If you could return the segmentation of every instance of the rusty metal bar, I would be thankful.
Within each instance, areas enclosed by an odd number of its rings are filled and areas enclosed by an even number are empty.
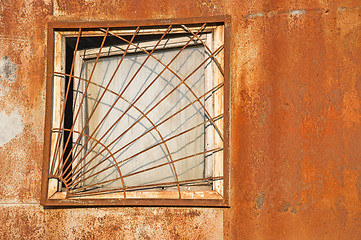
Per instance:
[[[193,95],[196,97],[196,96],[193,91],[188,85],[188,84],[184,82],[182,78],[175,72],[171,69],[169,67],[170,64],[166,65],[161,61],[152,55],[151,55],[154,59],[164,66],[167,69],[175,75],[188,89],[192,94]],[[210,49],[208,47],[198,36],[198,34],[202,31],[205,26],[205,24],[203,24],[199,30],[194,34],[193,32],[189,32],[193,35],[190,40],[185,46],[187,46],[191,40],[196,37],[201,41],[204,46],[208,49],[210,53],[212,53]],[[212,123],[216,129],[222,140],[223,140],[223,134],[215,124],[213,121]],[[129,41],[111,32],[108,33],[110,34],[128,43],[129,43]],[[210,119],[211,117],[209,113],[200,101],[199,102],[204,110],[205,110],[206,114]],[[147,54],[152,54],[150,53],[149,53],[144,49],[136,45],[132,44],[132,45],[141,50]],[[222,74],[224,74],[222,69],[220,65],[219,67],[219,71],[220,70]],[[217,63],[219,64],[216,58],[212,57],[213,61],[214,59],[217,65]],[[163,71],[159,74],[159,76],[161,75]]]
[[[111,152],[105,145],[95,138],[83,133],[74,130],[62,128],[53,128],[50,130],[55,131],[65,131],[77,133],[85,136],[92,139],[93,140],[97,142],[108,152],[110,156],[113,160],[115,163],[114,165],[117,169],[119,173],[121,182],[122,182],[123,187],[125,187],[125,185],[121,171],[116,160],[114,156]],[[65,184],[66,182],[67,189],[69,185],[69,183],[66,179],[61,176],[57,175],[53,175],[56,177],[58,177],[62,179]],[[126,197],[125,195],[125,191],[124,193],[124,197]]]
[[[112,105],[111,107],[106,114],[99,123],[91,135],[95,134],[97,130],[98,129],[109,114],[110,112],[118,101],[119,101],[120,97],[118,97]],[[157,43],[153,49],[152,52],[154,51],[161,41],[169,31],[171,27],[171,25],[170,25],[162,36]],[[135,73],[130,81],[131,83],[136,76],[149,58],[149,55],[143,62],[141,66],[138,69],[136,73]],[[100,141],[104,138],[117,123],[120,119],[119,117],[118,119],[107,131],[99,140]],[[79,163],[87,156],[89,152],[93,150],[96,146],[95,144],[90,151],[81,159],[75,167],[76,168]],[[79,151],[79,153],[74,156],[74,159],[76,159],[80,152],[84,147],[87,143],[87,141]],[[125,115],[126,112],[124,112],[121,117]],[[120,94],[121,97],[123,95],[121,94]],[[129,86],[129,82],[128,85],[126,86]]]
[[[197,99],[195,100],[176,112],[156,125],[152,128],[148,130],[139,136],[117,150],[117,154],[119,152],[142,137],[156,128],[160,126],[170,119],[186,109],[187,108],[192,105],[197,101]],[[221,83],[211,89],[198,98],[199,99],[200,99],[207,95],[211,92],[215,91],[219,88],[223,86],[223,83]],[[97,164],[100,164],[107,160],[109,158],[106,158]],[[153,125],[153,123],[145,114],[145,116],[152,125]],[[141,113],[142,113],[135,105],[134,107]],[[78,171],[73,174],[76,175],[81,169],[78,170]],[[84,167],[90,163],[88,162],[82,167]],[[118,93],[113,93],[116,94]]]
[[[208,59],[212,57],[214,55],[222,50],[223,46],[220,46],[218,49],[205,60],[180,83],[175,87],[165,96],[156,104],[149,110],[144,114],[146,115],[153,110],[163,101],[180,86],[201,67],[204,63],[208,61]],[[137,123],[144,118],[142,117],[139,119],[134,123],[126,130],[115,139],[109,144],[108,143],[108,147],[115,143],[118,139],[119,139],[127,132]],[[210,115],[209,118],[212,123],[216,127],[212,117]],[[102,151],[100,152],[89,161],[91,161],[96,157],[104,151]],[[134,106],[134,101],[133,103],[128,109],[133,106]],[[100,141],[106,134],[106,132],[101,139],[100,137]],[[116,123],[119,121],[119,117],[118,119],[115,123]],[[123,113],[121,117],[125,114]],[[83,158],[84,159],[86,156],[83,157]],[[114,124],[111,126],[113,127]],[[93,147],[92,150],[94,147],[93,145]],[[75,168],[77,167],[76,165]]]
[[[197,38],[203,45],[208,51],[210,53],[212,52],[210,48],[205,44],[201,38],[197,37],[199,36],[194,34],[196,33],[194,33],[185,25],[181,25],[184,29]],[[222,75],[223,76],[224,76],[224,72],[221,65],[216,58],[213,58],[213,60],[214,60]]]
[[[107,37],[109,28],[107,28],[107,31],[107,32],[106,32],[100,47],[98,55],[96,59],[91,73],[89,79],[90,82],[94,73],[95,69],[96,66],[100,56],[101,50],[103,48],[105,41]],[[75,122],[80,112],[80,108],[85,98],[85,93],[87,92],[89,85],[89,83],[88,82],[85,88],[84,93],[79,105],[79,109],[78,109],[74,119],[73,122]],[[73,145],[71,150],[70,150],[69,154],[65,160],[63,166],[54,174],[60,174],[68,160],[71,155],[75,145]],[[66,148],[69,143],[71,134],[69,134],[67,141],[64,147],[64,149]],[[60,158],[61,159],[64,155],[64,150]],[[73,158],[73,161],[67,166],[70,166],[74,160]],[[73,57],[73,62],[74,64],[75,57]],[[74,126],[73,124],[71,130],[73,130]]]
[[[173,139],[191,131],[198,127],[202,126],[207,123],[210,122],[210,119],[207,120],[182,132],[164,140],[164,142],[162,141],[147,148],[129,157],[118,162],[118,164],[122,163],[131,159],[153,148]],[[110,166],[96,173],[85,178],[78,182],[77,183],[84,181],[89,178],[99,174],[113,167],[114,166]],[[69,185],[73,185],[74,182],[80,177],[84,175],[88,172],[95,168],[98,165],[95,165],[95,166],[85,172],[76,178],[72,180],[69,184]],[[223,114],[219,115],[220,116],[215,117],[215,119],[219,119],[223,117]],[[118,150],[113,153],[114,155],[118,153],[120,151]]]
[[[218,180],[222,180],[223,178],[223,176],[218,176],[214,177],[211,177],[195,179],[181,181],[173,182],[169,182],[153,184],[142,185],[140,186],[133,186],[127,187],[124,189],[113,189],[105,190],[101,191],[91,192],[90,191],[84,194],[85,193],[70,193],[67,195],[71,196],[88,195],[97,195],[102,193],[106,193],[120,191],[125,191],[131,189],[140,189],[151,188],[170,185],[185,184],[189,183],[200,182],[210,180],[214,180],[212,181]]]
[[[66,91],[64,103],[63,108],[61,113],[60,122],[59,128],[61,128],[63,122],[66,105],[65,103],[68,97],[68,95],[70,88],[71,79],[74,67],[75,59],[74,57],[72,61],[71,70],[69,76],[69,80]],[[53,161],[50,169],[53,169],[56,157],[56,154],[58,146],[60,143],[59,134],[57,137],[53,158]],[[81,28],[79,28],[76,45],[75,47],[74,54],[74,56],[77,50],[81,34]],[[59,158],[59,161],[57,169],[58,169],[61,163],[61,158]]]
[[[91,113],[81,132],[81,133],[75,143],[77,143],[80,139],[81,134],[85,131],[86,127],[89,123],[91,118],[95,112],[95,111],[99,104],[101,100],[104,96],[106,92],[113,80],[120,66],[123,61],[124,57],[125,57],[130,46],[130,44],[129,43],[122,57],[115,70],[103,92],[99,100],[96,104]],[[135,31],[132,37],[130,42],[134,42],[133,41],[139,29],[139,26],[138,26]],[[75,158],[75,156],[72,162],[71,162],[67,168],[62,172],[66,173],[73,162]],[[86,84],[89,84],[91,79],[92,74]],[[101,49],[99,50],[99,54],[100,56]],[[94,70],[95,68],[95,64],[93,69]],[[72,153],[72,151],[71,149],[70,153]],[[65,177],[66,178],[70,173]],[[73,147],[72,149],[74,148],[74,145]],[[93,70],[92,73],[93,75]],[[79,108],[81,107],[80,105]],[[81,151],[80,149],[79,152]]]
[[[80,192],[79,191],[85,188],[93,187],[106,183],[102,182],[86,186],[77,187],[84,179],[80,181],[78,179],[94,169],[94,167],[81,174],[75,179],[69,180],[70,175],[76,176],[85,167],[83,166],[78,170],[79,164],[91,151],[87,152],[86,156],[82,157],[69,173],[66,173],[84,148],[85,143],[78,152],[74,150],[75,143],[72,149],[63,164],[67,162],[73,153],[77,154],[66,168],[65,164],[60,168],[61,160],[64,155],[63,151],[58,164],[56,174],[62,175],[47,174],[49,178],[56,178],[65,183],[66,191],[66,198],[71,197],[65,201],[61,200],[47,199],[42,189],[42,204],[49,205],[57,204],[66,205],[77,205],[88,204],[103,205],[107,203],[111,205],[115,204],[124,205],[128,203],[134,203],[137,205],[145,204],[149,199],[143,201],[140,199],[135,200],[129,199],[125,200],[125,193],[130,190],[138,190],[163,186],[177,185],[179,198],[181,198],[181,194],[180,185],[200,181],[213,180],[211,181],[223,179],[224,185],[224,201],[228,202],[229,197],[227,193],[229,181],[228,171],[229,165],[229,126],[230,96],[229,65],[230,61],[229,54],[230,25],[229,18],[221,16],[216,18],[202,19],[203,25],[209,22],[224,22],[225,30],[224,40],[225,44],[221,45],[217,50],[212,53],[207,45],[194,32],[186,27],[185,24],[197,22],[195,18],[184,20],[180,19],[163,22],[162,20],[140,21],[126,21],[102,22],[84,22],[78,23],[83,28],[79,28],[77,43],[79,42],[81,30],[85,27],[99,28],[102,32],[107,27],[105,38],[108,35],[117,36],[110,31],[110,27],[126,26],[154,26],[159,25],[171,27],[171,25],[178,24],[192,35],[191,39],[195,38],[201,42],[210,53],[210,56],[190,74],[184,79],[180,78],[173,70],[169,68],[170,64],[166,65],[152,54],[154,49],[150,52],[134,44],[133,39],[136,33],[134,33],[132,40],[122,39],[128,42],[126,51],[131,46],[135,46],[139,49],[147,54],[147,60],[150,56],[166,68],[156,77],[159,78],[163,71],[168,70],[174,74],[180,81],[178,85],[147,112],[143,112],[135,106],[136,101],[141,97],[150,86],[148,86],[136,100],[132,102],[125,99],[122,95],[133,81],[131,80],[120,94],[108,89],[110,83],[105,87],[101,85],[91,82],[95,64],[89,80],[74,76],[73,77],[74,59],[73,60],[70,74],[52,72],[53,75],[56,74],[67,76],[71,79],[75,78],[86,82],[86,91],[89,85],[92,84],[105,90],[99,100],[97,98],[96,107],[100,103],[105,93],[109,92],[118,96],[116,100],[122,99],[130,105],[127,110],[134,108],[143,115],[136,122],[120,135],[123,135],[143,118],[147,119],[151,124],[152,128],[146,131],[113,153],[109,149],[117,139],[106,145],[100,141],[109,133],[109,129],[99,140],[93,137],[98,128],[99,124],[91,135],[84,134],[84,130],[90,121],[90,117],[81,131],[74,131],[74,124],[71,129],[53,128],[49,127],[51,131],[58,131],[57,139],[62,131],[74,132],[79,134],[76,144],[83,135],[87,137],[87,142],[91,140],[95,141],[93,148],[98,144],[102,146],[102,151],[97,153],[98,154],[87,162],[88,164],[105,151],[109,152],[109,156],[105,155],[100,164],[112,157],[114,164],[110,167],[99,172],[95,173],[96,175],[111,168],[116,167],[121,176],[115,180],[113,179],[107,181],[111,181],[122,180],[122,188],[110,189],[105,190],[99,189],[91,189]],[[177,173],[175,171],[176,181],[156,184],[148,184],[140,186],[125,186],[123,178],[132,176],[171,164],[175,168],[174,163],[180,161],[196,156],[210,152],[217,152],[223,150],[223,176],[207,178],[194,179],[183,181],[179,181]],[[195,128],[205,124],[207,122],[211,122],[221,139],[225,139],[223,146],[209,150],[192,154],[188,156],[176,159],[173,159],[167,146],[166,142],[190,131]],[[204,110],[205,114],[208,119],[202,123],[170,138],[164,139],[161,133],[157,128],[175,115],[180,113],[198,101]],[[152,111],[183,83],[196,99],[189,104],[159,123],[155,124],[151,121],[147,115]],[[196,96],[192,88],[185,81],[197,71],[209,58],[212,58],[223,76],[225,80],[200,97]],[[120,169],[120,164],[131,159],[138,155],[143,153],[156,146],[162,144],[165,146],[171,161],[122,176]],[[161,138],[160,142],[137,153],[132,156],[117,162],[115,158],[115,155],[145,135],[155,130]],[[224,96],[223,97],[224,109],[223,113],[214,118],[210,115],[205,107],[200,100],[210,92],[217,90],[224,86]],[[223,200],[197,200],[194,204],[186,198],[173,203],[164,199],[152,199],[152,205],[170,204],[173,205],[201,205],[205,206],[208,204],[220,206],[224,205]],[[124,192],[124,200],[119,199],[111,203],[107,200],[98,199],[87,201],[87,198],[83,203],[75,202],[72,198],[111,192]],[[66,22],[51,22],[48,29],[59,28],[64,28],[68,27],[74,29],[73,25]],[[224,49],[225,53],[224,62],[224,71],[219,62],[214,56]],[[214,121],[224,117],[224,126],[221,132]],[[77,118],[84,99],[84,95],[77,113],[75,118]],[[43,182],[43,186],[47,186],[47,178]],[[69,136],[65,146],[69,144],[70,138]],[[47,164],[44,164],[44,169],[49,169]],[[56,162],[55,157],[50,170]],[[91,115],[92,116],[96,108],[94,106]],[[99,59],[101,48],[96,58]],[[66,96],[70,90],[68,85]],[[120,64],[113,74],[114,77]],[[56,148],[61,148],[57,142]],[[109,112],[115,107],[114,103]],[[60,122],[63,123],[63,115]],[[48,76],[50,70],[48,66]],[[54,151],[55,156],[58,151]],[[124,116],[126,112],[121,115]],[[67,174],[64,178],[65,173]]]
[[[152,124],[153,128],[150,129],[145,132],[141,135],[136,138],[125,145],[120,149],[118,149],[116,153],[120,152],[122,150],[151,131],[156,130],[160,136],[162,139],[162,137],[157,128],[170,119],[184,110],[193,104],[198,100],[205,96],[211,92],[215,91],[224,85],[223,84],[222,82],[205,93],[197,99],[187,105],[173,114],[156,125],[140,110],[134,105],[133,107],[138,111]],[[109,158],[105,158],[96,165],[95,167],[101,164],[107,160]],[[82,170],[80,169],[74,173],[72,175],[76,175]],[[120,97],[129,104],[130,104],[130,102],[124,98]],[[83,168],[86,166],[91,162],[87,162],[83,167]],[[118,95],[120,95],[114,92],[112,92],[113,94]],[[84,81],[88,81],[84,79],[78,78]],[[72,171],[75,171],[76,167],[75,169],[74,167]],[[65,180],[68,177],[64,177]],[[98,153],[101,154],[102,152]]]
[[[224,148],[217,148],[213,149],[190,155],[177,159],[173,161],[174,163],[177,162],[191,158],[197,156],[208,153],[212,152],[213,153],[224,150],[222,149]],[[170,164],[170,162],[166,163],[164,163],[153,167],[142,170],[126,175],[123,176],[123,179],[134,175],[139,174],[156,169],[157,168],[165,166]],[[115,178],[115,179],[108,180],[103,182],[99,182],[99,183],[83,187],[75,188],[76,187],[72,188],[78,190],[80,189],[97,186],[98,185],[105,184],[111,182],[113,182],[119,180],[119,178]],[[73,185],[76,186],[77,186],[77,184]]]

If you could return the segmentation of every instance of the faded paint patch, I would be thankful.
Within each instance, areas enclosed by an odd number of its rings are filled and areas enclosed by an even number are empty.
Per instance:
[[[296,214],[297,212],[296,208],[292,208],[291,211],[291,213]]]
[[[302,15],[306,14],[306,10],[293,10],[289,12],[291,15]]]
[[[265,15],[264,13],[260,12],[252,14],[250,14],[247,15],[243,18],[248,18],[261,17]]]
[[[291,206],[292,205],[288,202],[286,201],[285,200],[279,210],[281,212],[288,212],[288,211]]]
[[[260,191],[255,200],[257,208],[258,209],[260,210],[262,208],[265,201],[265,193],[264,191]]]
[[[10,115],[7,115],[4,111],[0,112],[0,147],[12,140],[15,137],[22,132],[24,128],[24,124],[23,124],[21,115],[19,113],[18,115],[18,110],[15,110],[10,113]]]
[[[245,16],[243,17],[245,18],[265,17],[263,16],[271,17],[277,15],[283,14],[298,15],[302,15],[306,14],[306,10],[304,9],[296,9],[294,10],[288,10],[274,11],[262,12],[252,13]],[[321,9],[312,9],[312,11],[321,11]]]
[[[16,78],[16,72],[17,68],[16,64],[12,62],[10,58],[8,56],[4,56],[4,57],[0,59],[0,80],[5,80],[5,79],[11,82],[14,82]]]
[[[352,8],[344,7],[340,7],[337,9],[338,11],[353,10],[357,10],[361,9],[361,6],[359,6]]]

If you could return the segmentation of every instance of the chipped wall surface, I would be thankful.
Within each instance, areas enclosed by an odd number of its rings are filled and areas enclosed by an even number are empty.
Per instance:
[[[359,0],[314,1],[286,1],[186,0],[152,1],[106,0],[102,1],[84,0],[6,0],[0,2],[0,206],[0,239],[285,239],[360,239],[361,229],[361,5]],[[175,18],[218,15],[229,14],[232,20],[231,64],[232,86],[231,143],[231,207],[227,209],[215,208],[113,208],[44,209],[40,205],[40,188],[43,147],[43,135],[45,103],[46,24],[47,20],[95,20]]]

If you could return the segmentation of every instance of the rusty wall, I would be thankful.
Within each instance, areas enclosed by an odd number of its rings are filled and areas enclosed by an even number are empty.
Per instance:
[[[361,233],[361,5],[358,0],[330,1],[283,1],[190,0],[148,1],[105,0],[101,2],[93,0],[4,0],[0,2],[0,224],[0,239],[223,239],[327,239],[360,239]],[[172,18],[218,15],[229,14],[232,19],[232,53],[231,178],[231,207],[227,209],[215,208],[97,208],[44,209],[40,205],[40,187],[43,147],[43,133],[45,102],[46,22],[53,19],[93,20]]]

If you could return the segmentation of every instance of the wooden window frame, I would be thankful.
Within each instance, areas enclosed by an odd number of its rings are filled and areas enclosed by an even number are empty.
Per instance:
[[[225,207],[229,207],[229,186],[230,136],[230,83],[230,20],[229,16],[216,16],[216,17],[181,19],[143,20],[135,21],[87,22],[53,21],[48,23],[47,58],[46,116],[45,119],[45,136],[43,170],[41,201],[41,205],[50,207],[69,206],[86,206],[90,207],[95,206],[196,206]],[[83,28],[116,27],[155,26],[162,26],[172,24],[198,24],[200,23],[222,23],[224,27],[224,80],[223,101],[224,119],[223,134],[224,138],[223,149],[223,198],[216,198],[211,194],[202,194],[193,198],[178,199],[171,196],[168,198],[162,198],[163,192],[154,192],[146,196],[141,192],[137,193],[133,198],[119,198],[117,194],[112,195],[100,196],[94,198],[64,199],[63,193],[57,191],[59,188],[59,181],[52,181],[48,176],[49,169],[50,147],[53,141],[50,135],[51,121],[59,121],[52,113],[52,92],[54,88],[62,92],[63,86],[54,86],[53,75],[57,67],[62,66],[64,59],[54,58],[54,51],[63,51],[63,46],[55,46],[56,43],[62,43],[65,41],[55,41],[54,38],[63,36],[56,36],[55,31],[68,29],[70,34],[73,29]]]

